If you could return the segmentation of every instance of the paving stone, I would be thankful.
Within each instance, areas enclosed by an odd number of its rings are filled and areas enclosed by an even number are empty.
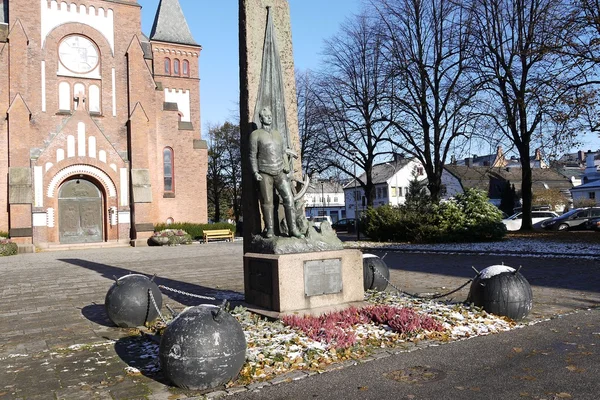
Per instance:
[[[247,391],[247,388],[242,386],[236,386],[238,387],[233,387],[226,389],[226,390],[228,394],[232,394],[239,393]]]
[[[11,287],[0,289],[1,306],[0,325],[2,336],[0,343],[0,392],[8,392],[8,398],[45,399],[147,399],[151,400],[192,399],[184,394],[174,396],[173,388],[156,372],[129,376],[125,371],[126,366],[140,367],[156,365],[155,359],[140,359],[141,353],[129,355],[117,344],[137,340],[143,344],[145,339],[132,337],[133,331],[112,326],[104,312],[104,298],[114,279],[130,272],[157,276],[157,281],[162,284],[192,293],[214,295],[219,293],[218,288],[243,298],[242,243],[216,243],[199,246],[184,246],[176,248],[132,248],[80,250],[29,254],[0,259],[0,271],[5,282],[11,282]],[[593,262],[570,260],[568,274],[562,273],[558,268],[545,265],[537,272],[528,267],[528,279],[534,285],[534,307],[531,320],[547,318],[555,313],[569,311],[575,307],[600,302],[600,293],[594,290],[582,294],[581,279],[595,289],[600,283],[600,275],[591,273]],[[463,276],[437,275],[423,271],[393,270],[391,274],[392,281],[407,283],[404,289],[411,292],[435,292],[442,287],[453,288],[465,282]],[[424,341],[417,346],[404,342],[401,349],[382,349],[362,360],[328,365],[326,370],[338,369],[370,360],[374,360],[404,351],[410,351],[429,345]],[[302,378],[318,373],[297,371],[266,382],[214,391],[231,394]],[[200,303],[183,296],[166,295],[163,302],[177,308]],[[116,341],[99,347],[87,346],[78,350],[68,349],[73,344],[91,345],[108,339]],[[561,284],[579,289],[563,289],[552,284],[552,280],[561,279]],[[466,288],[455,295],[457,299],[469,292]]]
[[[266,386],[272,385],[267,381],[261,381],[263,382],[258,382],[252,383],[246,386],[247,390],[251,391],[260,389]]]
[[[225,391],[220,390],[218,391],[211,392],[205,395],[205,397],[207,400],[220,398],[227,396],[229,394]]]

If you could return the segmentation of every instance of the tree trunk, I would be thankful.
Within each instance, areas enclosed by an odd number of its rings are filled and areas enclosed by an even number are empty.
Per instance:
[[[531,168],[529,151],[528,147],[523,150],[521,157],[522,179],[521,187],[522,205],[522,220],[521,231],[533,231],[531,210],[532,202],[532,168]]]

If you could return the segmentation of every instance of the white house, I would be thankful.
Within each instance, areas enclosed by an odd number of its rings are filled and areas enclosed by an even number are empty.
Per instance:
[[[376,208],[382,205],[399,205],[404,204],[410,181],[413,179],[414,172],[420,180],[425,179],[426,175],[423,166],[416,160],[396,155],[393,161],[386,162],[379,164],[373,166],[372,177],[375,188],[375,197],[373,206]],[[367,203],[364,192],[359,183],[355,180],[351,180],[344,188],[344,192],[346,201],[346,214],[347,218],[354,218],[366,209]],[[358,179],[362,181],[367,180],[364,172]]]
[[[341,219],[346,218],[345,201],[344,191],[341,183],[330,180],[319,180],[315,179],[310,185],[305,195],[305,211],[307,217],[320,216],[327,215],[331,217],[333,223]]]
[[[598,171],[598,167],[595,160],[596,154],[589,151],[586,156],[586,167],[582,179],[583,184],[572,188],[571,191],[572,198],[575,205],[583,201],[595,201],[595,205],[600,205],[600,172]]]

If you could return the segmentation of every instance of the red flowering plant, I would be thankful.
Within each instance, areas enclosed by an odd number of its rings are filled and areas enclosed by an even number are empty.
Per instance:
[[[357,344],[357,338],[353,330],[356,325],[373,323],[380,325],[385,325],[402,336],[407,337],[422,332],[441,332],[445,330],[443,326],[433,318],[418,313],[412,309],[403,307],[395,307],[388,305],[376,305],[360,308],[351,307],[342,311],[334,312],[315,317],[307,315],[303,316],[287,315],[282,318],[283,323],[293,328],[300,330],[312,339],[328,345],[337,349],[344,349]]]

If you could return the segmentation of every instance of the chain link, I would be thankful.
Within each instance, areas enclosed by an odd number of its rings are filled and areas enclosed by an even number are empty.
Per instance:
[[[433,296],[422,296],[414,294],[409,293],[402,290],[397,287],[389,280],[374,266],[370,264],[370,268],[378,275],[382,278],[399,293],[407,295],[411,297],[422,299],[436,299],[448,296],[460,290],[466,286],[474,280],[470,279],[465,283],[456,289],[447,293],[442,294]]]
[[[186,292],[176,289],[164,286],[165,285],[158,285],[159,288],[162,289],[169,291],[187,296],[192,297],[208,300],[217,300],[213,297],[198,295]]]
[[[153,305],[158,313],[159,316],[165,325],[168,323],[162,314],[156,303],[151,289],[148,289],[149,296]]]

